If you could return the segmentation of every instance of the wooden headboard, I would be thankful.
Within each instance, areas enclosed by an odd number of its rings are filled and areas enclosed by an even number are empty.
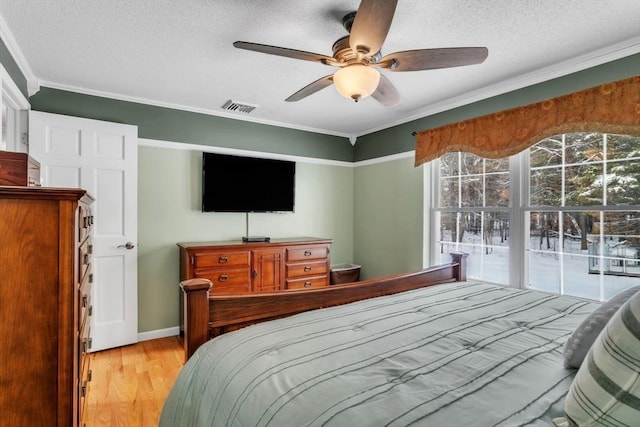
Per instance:
[[[208,295],[212,284],[208,279],[192,279],[179,282],[182,290],[185,360],[191,356],[199,346],[215,336],[253,324],[283,317],[311,310],[344,304],[365,299],[392,294],[437,284],[466,280],[466,253],[456,252],[451,254],[453,262],[428,268],[417,272],[386,276],[362,281],[329,286],[324,288],[251,294]]]

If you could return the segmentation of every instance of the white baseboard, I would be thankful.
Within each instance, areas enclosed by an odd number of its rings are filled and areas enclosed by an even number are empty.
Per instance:
[[[179,335],[180,331],[179,326],[163,329],[144,332],[138,334],[138,342],[145,341],[155,339],[162,338]]]

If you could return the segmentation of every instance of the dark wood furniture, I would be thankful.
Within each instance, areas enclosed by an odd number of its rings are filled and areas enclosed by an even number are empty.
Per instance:
[[[11,186],[40,186],[40,164],[26,153],[4,151],[0,151],[0,185]]]
[[[267,242],[245,242],[239,241],[215,242],[178,243],[180,250],[180,281],[204,277],[212,282],[212,294],[226,294],[283,291],[292,289],[315,288],[329,286],[330,260],[330,250],[331,240],[318,238],[300,237],[302,238],[276,239]]]
[[[452,263],[428,268],[422,271],[324,287],[286,292],[279,292],[244,294],[210,294],[211,280],[204,278],[198,278],[181,281],[180,286],[183,291],[183,314],[185,358],[189,358],[199,346],[215,336],[253,324],[283,317],[302,312],[410,290],[442,283],[466,280],[466,253],[452,253]]]
[[[81,425],[86,391],[91,375],[87,353],[90,346],[89,317],[91,313],[92,252],[91,231],[92,220],[91,209],[92,198],[83,190],[0,186],[0,301],[0,349],[2,362],[0,366],[0,412],[3,426],[52,426],[65,427]]]

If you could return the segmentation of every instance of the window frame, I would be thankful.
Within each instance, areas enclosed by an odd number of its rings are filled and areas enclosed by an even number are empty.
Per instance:
[[[28,142],[23,136],[28,134],[28,110],[30,110],[31,106],[28,100],[22,93],[2,64],[0,64],[0,86],[2,89],[2,95],[0,98],[0,107],[7,107],[6,124],[2,123],[2,119],[0,115],[0,125],[6,129],[6,138],[7,146],[3,149],[7,151],[24,152],[28,152]]]
[[[560,206],[531,206],[530,201],[530,148],[519,153],[509,157],[509,179],[510,197],[508,209],[509,213],[509,281],[507,286],[523,289],[529,289],[529,274],[530,238],[527,227],[532,212],[547,212],[562,213],[583,211],[588,212],[600,212],[601,219],[608,212],[640,210],[640,205],[606,205],[606,185],[603,189],[603,205],[573,206],[566,206],[564,195]],[[503,208],[442,208],[438,206],[440,198],[440,158],[430,162],[430,168],[425,170],[425,182],[430,182],[429,233],[429,243],[424,246],[429,248],[429,266],[439,263],[439,224],[441,212],[488,211],[503,211]],[[605,274],[600,273],[600,301],[604,300],[604,280]],[[606,155],[602,161],[604,173],[607,164],[611,162]],[[559,293],[564,294],[563,282],[564,273],[561,278]],[[602,131],[603,137],[603,143],[606,149],[607,137],[608,133]],[[567,254],[564,245],[556,254],[561,255]],[[602,250],[599,256],[600,262],[606,257]],[[603,232],[601,229],[600,238],[602,243]],[[567,165],[563,160],[563,169]],[[565,271],[561,267],[561,274]]]

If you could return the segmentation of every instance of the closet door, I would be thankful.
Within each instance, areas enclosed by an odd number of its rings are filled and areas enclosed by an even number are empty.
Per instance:
[[[132,126],[40,112],[31,111],[29,117],[29,154],[40,162],[43,185],[55,187],[84,188],[96,199],[93,208],[93,291],[92,299],[94,311],[91,327],[92,345],[91,352],[137,342],[138,329],[137,302],[137,126]]]

